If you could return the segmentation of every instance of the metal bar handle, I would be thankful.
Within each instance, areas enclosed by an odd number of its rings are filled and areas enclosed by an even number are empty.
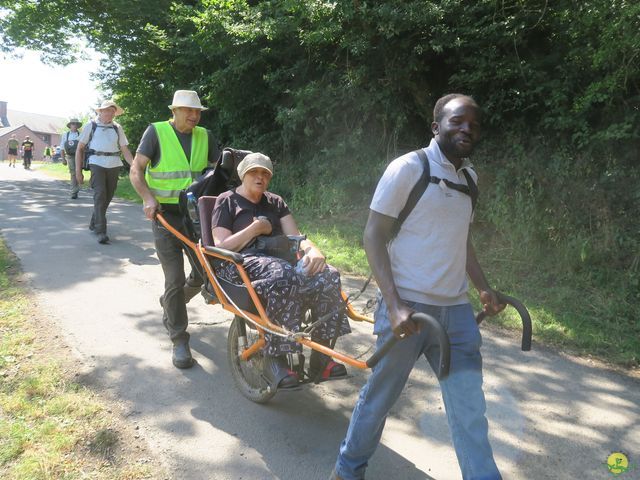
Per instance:
[[[496,291],[497,300],[501,303],[510,305],[516,309],[522,320],[523,329],[521,343],[521,351],[531,351],[532,335],[532,323],[530,315],[525,306],[518,300],[505,294]],[[480,324],[487,315],[484,311],[480,311],[476,317],[476,323]]]
[[[442,325],[433,316],[420,312],[414,312],[410,318],[415,322],[419,323],[421,328],[427,329],[427,335],[436,338],[438,342],[440,352],[438,366],[435,372],[439,380],[445,379],[449,372],[450,362],[450,345],[448,336]],[[394,335],[388,340],[365,362],[369,368],[373,368],[393,347],[400,339]]]

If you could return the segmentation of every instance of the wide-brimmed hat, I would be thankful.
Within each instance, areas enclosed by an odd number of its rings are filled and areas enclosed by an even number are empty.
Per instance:
[[[95,108],[94,110],[99,112],[100,111],[111,107],[115,108],[115,117],[124,113],[124,110],[119,106],[112,100],[104,100],[100,106]]]
[[[174,108],[183,107],[199,109],[202,111],[208,110],[208,108],[202,106],[201,102],[197,93],[197,92],[189,90],[177,90],[174,94],[172,104],[167,107],[173,110]]]
[[[78,127],[79,129],[82,125],[82,122],[78,120],[80,119],[75,118],[71,118],[69,122],[66,124],[67,128],[71,128],[69,127],[73,124],[76,124]]]
[[[251,153],[245,156],[243,160],[238,164],[237,169],[238,174],[240,179],[242,180],[244,176],[248,171],[260,168],[264,169],[268,171],[273,175],[273,166],[272,162],[269,157],[261,153],[255,152],[257,153]]]

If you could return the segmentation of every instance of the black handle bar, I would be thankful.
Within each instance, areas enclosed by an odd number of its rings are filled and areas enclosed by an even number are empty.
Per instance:
[[[521,351],[531,351],[532,333],[532,324],[530,314],[521,302],[514,298],[499,292],[496,292],[498,300],[501,304],[508,304],[514,307],[521,317],[523,329],[521,344]],[[483,310],[476,317],[477,324],[481,323],[487,315]]]
[[[428,336],[436,337],[440,348],[439,362],[438,367],[435,372],[438,379],[442,380],[448,375],[450,364],[450,345],[448,335],[440,323],[432,316],[424,313],[416,312],[409,317],[414,321],[421,324],[421,328],[426,328],[428,332]],[[388,340],[365,362],[369,368],[373,368],[382,358],[400,339],[395,336],[393,336]]]

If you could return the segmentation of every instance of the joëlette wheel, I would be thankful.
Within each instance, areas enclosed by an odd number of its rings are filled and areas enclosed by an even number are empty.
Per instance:
[[[229,364],[235,384],[243,396],[252,401],[258,403],[266,403],[275,395],[275,391],[268,388],[268,384],[262,376],[264,357],[262,352],[258,352],[245,362],[240,356],[243,350],[247,348],[260,338],[258,332],[245,326],[245,321],[242,317],[236,316],[229,327],[227,351]]]

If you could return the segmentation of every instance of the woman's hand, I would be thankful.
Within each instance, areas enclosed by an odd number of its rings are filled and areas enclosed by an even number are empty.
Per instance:
[[[272,231],[272,226],[270,222],[267,217],[261,217],[254,217],[254,220],[252,224],[253,232],[255,236],[264,235],[270,235]]]
[[[314,274],[321,272],[325,268],[326,264],[326,259],[324,256],[316,247],[313,246],[308,248],[303,258],[303,267],[309,276],[316,275]]]

